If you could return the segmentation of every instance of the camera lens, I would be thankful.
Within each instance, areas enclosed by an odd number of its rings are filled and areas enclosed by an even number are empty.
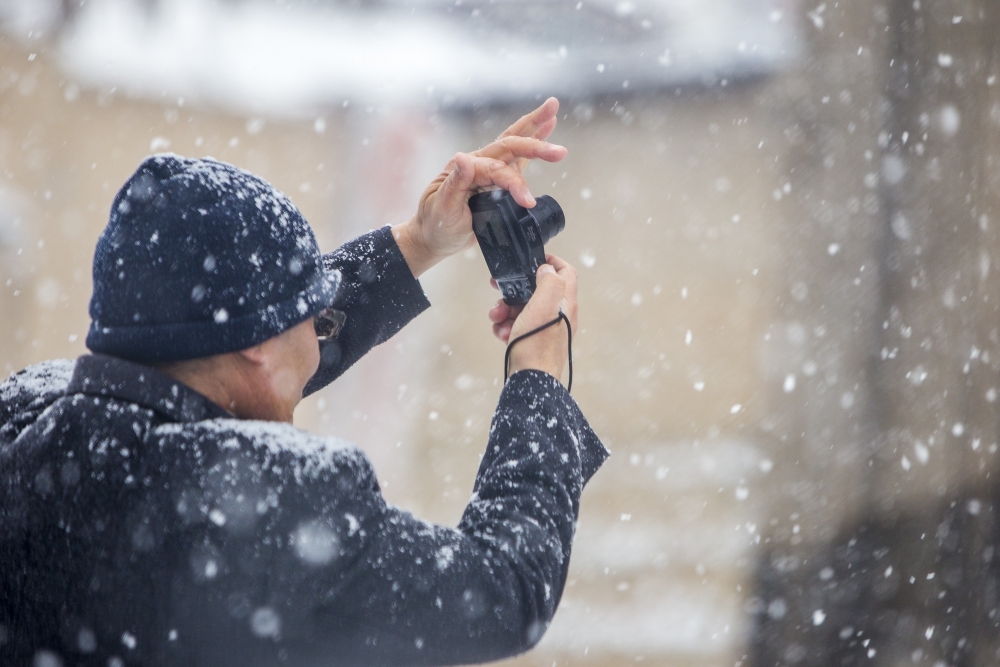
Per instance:
[[[550,196],[544,195],[536,198],[536,206],[528,211],[531,216],[538,224],[541,234],[543,243],[548,243],[550,239],[563,230],[565,226],[565,217],[560,205]]]

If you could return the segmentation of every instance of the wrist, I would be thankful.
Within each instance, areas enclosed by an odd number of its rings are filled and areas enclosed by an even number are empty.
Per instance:
[[[508,378],[522,371],[536,371],[548,374],[561,382],[562,369],[542,364],[532,364],[516,365],[512,363],[508,371]]]
[[[415,217],[391,228],[392,233],[398,247],[414,277],[418,278],[440,260],[427,247],[420,234],[418,222]]]
[[[520,371],[531,370],[543,372],[561,381],[564,365],[562,359],[558,360],[546,358],[538,358],[543,355],[516,355],[515,348],[512,352],[508,369],[507,370],[509,377]]]

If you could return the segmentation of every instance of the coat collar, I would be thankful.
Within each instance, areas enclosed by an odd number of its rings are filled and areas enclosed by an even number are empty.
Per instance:
[[[206,397],[174,379],[150,367],[107,355],[95,354],[80,357],[77,361],[67,389],[67,394],[82,394],[117,398],[151,409],[175,422],[189,422],[233,416]]]

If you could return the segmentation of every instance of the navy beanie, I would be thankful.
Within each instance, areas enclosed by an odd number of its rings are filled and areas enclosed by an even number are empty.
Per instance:
[[[92,320],[86,342],[89,350],[141,362],[179,361],[244,349],[262,342],[311,317],[332,304],[341,279],[338,271],[324,271],[318,246],[310,226],[289,199],[264,180],[231,165],[210,159],[190,159],[163,153],[146,159],[115,196],[108,223],[97,244],[93,266],[93,293],[89,310]]]

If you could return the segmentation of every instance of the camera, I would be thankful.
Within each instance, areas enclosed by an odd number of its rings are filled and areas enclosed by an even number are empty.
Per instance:
[[[473,229],[488,267],[508,305],[526,304],[536,288],[536,271],[545,261],[544,244],[565,228],[565,216],[559,204],[549,195],[537,197],[535,208],[527,209],[517,204],[508,191],[494,190],[473,195],[469,200]]]

